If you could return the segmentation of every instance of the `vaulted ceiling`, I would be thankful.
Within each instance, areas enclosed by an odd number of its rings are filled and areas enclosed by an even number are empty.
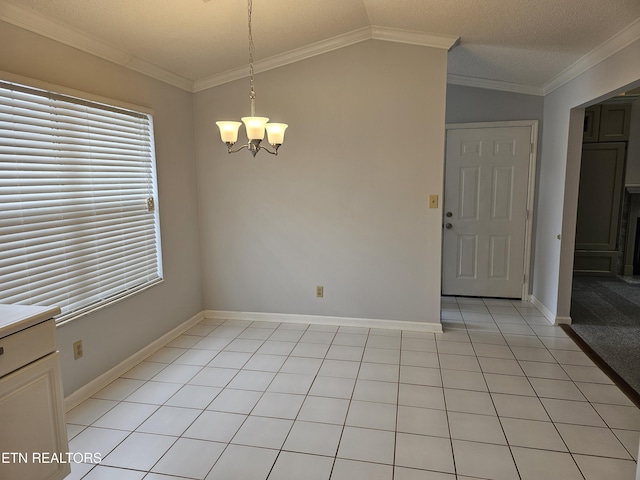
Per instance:
[[[485,85],[517,91],[540,94],[557,84],[571,68],[576,69],[589,53],[593,62],[608,51],[602,44],[613,50],[640,36],[640,0],[410,0],[253,0],[253,31],[257,72],[365,39],[375,38],[448,48],[459,40],[448,53],[450,79],[455,83]],[[162,79],[187,90],[195,91],[246,75],[247,55],[247,3],[243,0],[0,0],[0,19]]]

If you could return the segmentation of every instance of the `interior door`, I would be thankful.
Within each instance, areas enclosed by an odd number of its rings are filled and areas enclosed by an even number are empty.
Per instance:
[[[523,287],[529,170],[531,151],[531,126],[447,129],[445,173],[442,294],[515,298],[521,298]]]

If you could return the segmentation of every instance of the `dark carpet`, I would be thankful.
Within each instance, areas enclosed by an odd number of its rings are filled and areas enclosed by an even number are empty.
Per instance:
[[[571,314],[572,322],[571,327],[576,334],[585,341],[590,348],[639,395],[640,393],[640,284],[627,282],[616,277],[574,277],[572,295]]]

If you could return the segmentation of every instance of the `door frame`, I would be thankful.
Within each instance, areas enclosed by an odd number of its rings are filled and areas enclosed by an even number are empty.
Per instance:
[[[478,129],[485,128],[531,127],[531,146],[529,160],[527,203],[526,207],[527,211],[525,226],[524,267],[524,276],[522,284],[522,290],[521,299],[529,301],[530,297],[532,248],[534,212],[536,183],[536,174],[538,151],[538,120],[523,120],[519,121],[484,122],[466,123],[459,123],[445,124],[445,146],[448,130]],[[444,200],[446,167],[446,147],[445,154],[443,174],[443,198]],[[441,268],[444,270],[444,261]],[[442,254],[440,258],[445,258]]]

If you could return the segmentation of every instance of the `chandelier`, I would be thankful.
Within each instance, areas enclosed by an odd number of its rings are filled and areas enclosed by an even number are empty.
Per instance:
[[[228,153],[235,153],[245,148],[254,156],[262,149],[273,155],[277,155],[278,149],[283,143],[285,130],[289,125],[281,123],[267,123],[269,118],[255,116],[255,102],[256,96],[254,86],[254,47],[251,24],[252,16],[252,0],[248,0],[248,33],[249,55],[250,90],[249,95],[251,116],[241,118],[242,122],[244,123],[248,139],[248,143],[234,150],[233,147],[237,141],[238,137],[238,133],[241,123],[236,121],[219,121],[215,123],[219,128],[222,141],[227,145]],[[268,142],[273,149],[273,151],[261,144],[265,134],[265,129],[268,137]]]

